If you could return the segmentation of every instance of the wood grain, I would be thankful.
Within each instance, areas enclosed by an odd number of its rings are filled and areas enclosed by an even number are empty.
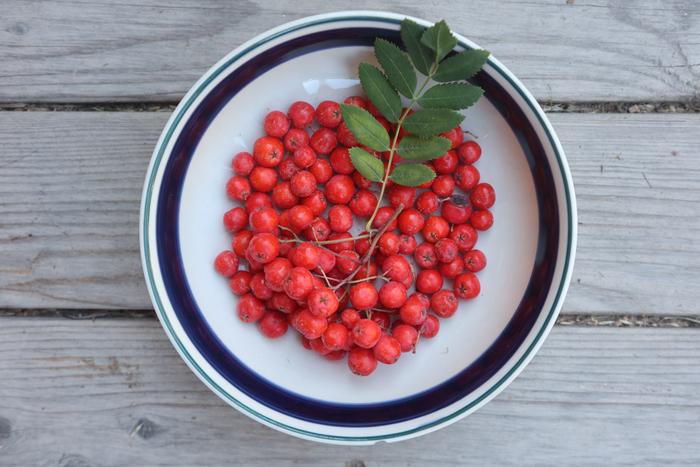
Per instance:
[[[350,5],[339,0],[282,2],[209,0],[205,1],[180,0],[172,2],[153,0],[133,2],[50,0],[37,1],[5,0],[0,18],[0,102],[161,101],[179,99],[204,71],[236,46],[274,26],[312,14],[347,9],[376,9],[378,4],[369,0],[356,0]],[[609,0],[604,2],[552,0],[475,0],[459,7],[449,2],[427,2],[416,0],[389,0],[381,3],[382,9],[434,20],[447,18],[451,26],[487,48],[518,75],[539,99],[564,101],[627,100],[683,100],[700,95],[700,9],[694,0]]]
[[[0,113],[0,256],[0,307],[29,308],[151,308],[143,281],[138,251],[138,209],[145,169],[158,135],[167,118],[167,113],[75,112]],[[579,247],[571,288],[563,311],[569,313],[676,314],[699,314],[700,292],[696,285],[700,264],[700,115],[657,114],[637,115],[605,114],[550,114],[552,120],[562,140],[572,167],[579,205]]]
[[[700,405],[697,388],[700,383],[700,329],[555,328],[537,357],[515,382],[493,401],[472,416],[434,434],[406,442],[348,449],[301,441],[262,426],[230,408],[200,383],[175,353],[156,320],[117,320],[73,321],[62,319],[0,318],[0,455],[2,466],[51,465],[338,465],[355,460],[371,465],[605,465],[646,465],[699,464],[700,454],[695,447]]]

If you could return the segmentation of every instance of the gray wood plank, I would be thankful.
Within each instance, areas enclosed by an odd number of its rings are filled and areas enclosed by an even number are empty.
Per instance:
[[[270,28],[307,15],[346,9],[377,9],[377,2],[357,0],[350,5],[339,0],[281,2],[208,0],[204,2],[190,0],[123,2],[52,0],[37,1],[5,0],[0,18],[0,102],[37,101],[69,102],[86,101],[158,101],[178,99],[204,71],[237,45]],[[381,8],[433,20],[448,19],[452,27],[485,46],[515,72],[540,100],[681,100],[698,96],[700,87],[700,10],[694,0],[612,0],[603,2],[552,0],[475,0],[461,6],[448,2],[427,2],[416,0],[389,0],[381,3]]]
[[[31,308],[150,308],[139,261],[137,232],[139,200],[147,161],[168,114],[103,112],[82,113],[0,112],[0,246],[0,307]],[[564,313],[699,314],[700,292],[696,285],[700,269],[700,186],[700,114],[656,114],[634,115],[610,114],[550,114],[570,158],[579,202],[579,246],[573,281],[564,309]]]
[[[0,318],[0,459],[3,466],[48,465],[339,465],[357,459],[369,465],[664,465],[700,463],[700,454],[696,448],[700,401],[696,391],[700,381],[700,329],[644,329],[556,327],[538,355],[518,379],[498,397],[475,414],[439,432],[407,442],[349,449],[301,441],[261,426],[227,406],[200,383],[179,358],[155,320],[116,320],[74,321],[62,319]]]

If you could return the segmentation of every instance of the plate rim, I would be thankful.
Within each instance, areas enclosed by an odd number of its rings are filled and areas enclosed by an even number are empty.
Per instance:
[[[577,212],[573,181],[565,154],[554,129],[536,100],[517,78],[493,56],[489,57],[488,64],[513,87],[528,106],[549,140],[560,171],[567,209],[567,238],[561,277],[549,312],[524,352],[497,381],[492,382],[486,390],[472,401],[439,418],[410,429],[396,432],[362,436],[337,435],[326,433],[319,433],[287,424],[262,413],[239,400],[214,381],[184,346],[177,332],[172,326],[163,307],[157,284],[154,280],[149,241],[149,217],[153,197],[155,179],[163,157],[168,160],[165,150],[179,123],[204,89],[222,72],[239,58],[267,42],[303,28],[341,21],[375,21],[397,24],[406,17],[424,25],[433,24],[412,16],[380,11],[348,10],[305,17],[265,31],[230,52],[204,73],[182,99],[168,120],[154,149],[145,179],[141,202],[139,231],[142,266],[148,291],[158,317],[172,344],[193,372],[217,395],[243,413],[268,426],[298,437],[323,442],[360,444],[411,438],[433,431],[452,423],[475,411],[502,391],[527,365],[537,352],[549,333],[560,311],[570,283],[575,257],[577,238]],[[479,47],[474,42],[455,32],[460,45],[467,48]]]

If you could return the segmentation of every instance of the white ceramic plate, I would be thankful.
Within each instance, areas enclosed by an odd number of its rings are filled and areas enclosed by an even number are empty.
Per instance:
[[[241,322],[235,316],[236,299],[212,267],[212,259],[231,242],[221,225],[221,215],[232,206],[225,193],[232,154],[249,149],[261,132],[261,120],[272,109],[284,110],[296,99],[316,104],[325,99],[340,101],[361,91],[356,78],[358,63],[373,60],[371,45],[377,35],[397,42],[401,14],[355,11],[314,16],[280,26],[247,42],[217,63],[190,90],[170,118],[155,149],[145,183],[141,215],[141,245],[144,270],[154,307],[171,341],[192,370],[219,396],[252,418],[289,434],[319,441],[356,444],[405,439],[436,430],[474,411],[504,388],[532,358],[553,325],[564,298],[572,270],[576,239],[576,211],[573,185],[566,160],[553,129],[532,96],[508,70],[493,57],[475,81],[486,89],[485,98],[468,110],[462,127],[477,135],[484,154],[477,164],[483,179],[496,187],[495,226],[480,235],[477,247],[487,253],[488,267],[479,274],[483,291],[477,299],[461,303],[457,315],[443,322],[438,338],[421,341],[417,354],[404,354],[396,365],[383,365],[367,378],[352,376],[344,362],[329,362],[300,347],[295,331],[274,342],[264,338],[255,327]],[[478,47],[460,35],[457,50]]]

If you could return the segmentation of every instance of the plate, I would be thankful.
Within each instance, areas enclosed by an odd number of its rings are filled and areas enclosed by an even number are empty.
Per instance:
[[[275,28],[238,47],[205,73],[181,101],[161,133],[148,170],[142,198],[140,236],[143,267],[152,302],[169,339],[195,374],[221,398],[255,420],[292,435],[323,442],[358,444],[401,440],[432,432],[469,414],[495,396],[523,369],[545,339],[561,307],[571,275],[576,241],[576,206],[571,176],[561,145],[540,106],[514,75],[493,56],[473,81],[484,88],[486,96],[466,112],[462,127],[477,136],[484,153],[477,164],[483,179],[496,187],[495,226],[480,235],[478,247],[486,253],[489,264],[479,275],[483,291],[477,299],[462,303],[454,317],[443,321],[438,338],[422,341],[416,354],[404,354],[396,365],[381,365],[369,378],[352,376],[344,362],[329,362],[302,348],[294,331],[273,342],[263,337],[254,326],[240,322],[235,315],[236,299],[211,265],[215,255],[230,246],[230,236],[221,226],[221,215],[232,206],[225,193],[232,154],[251,149],[255,138],[262,135],[261,121],[269,110],[285,109],[296,99],[316,104],[327,99],[339,101],[361,92],[356,74],[359,62],[374,61],[371,46],[376,36],[399,42],[399,23],[406,16],[383,12],[350,11],[309,17]],[[479,47],[460,35],[456,51]]]

